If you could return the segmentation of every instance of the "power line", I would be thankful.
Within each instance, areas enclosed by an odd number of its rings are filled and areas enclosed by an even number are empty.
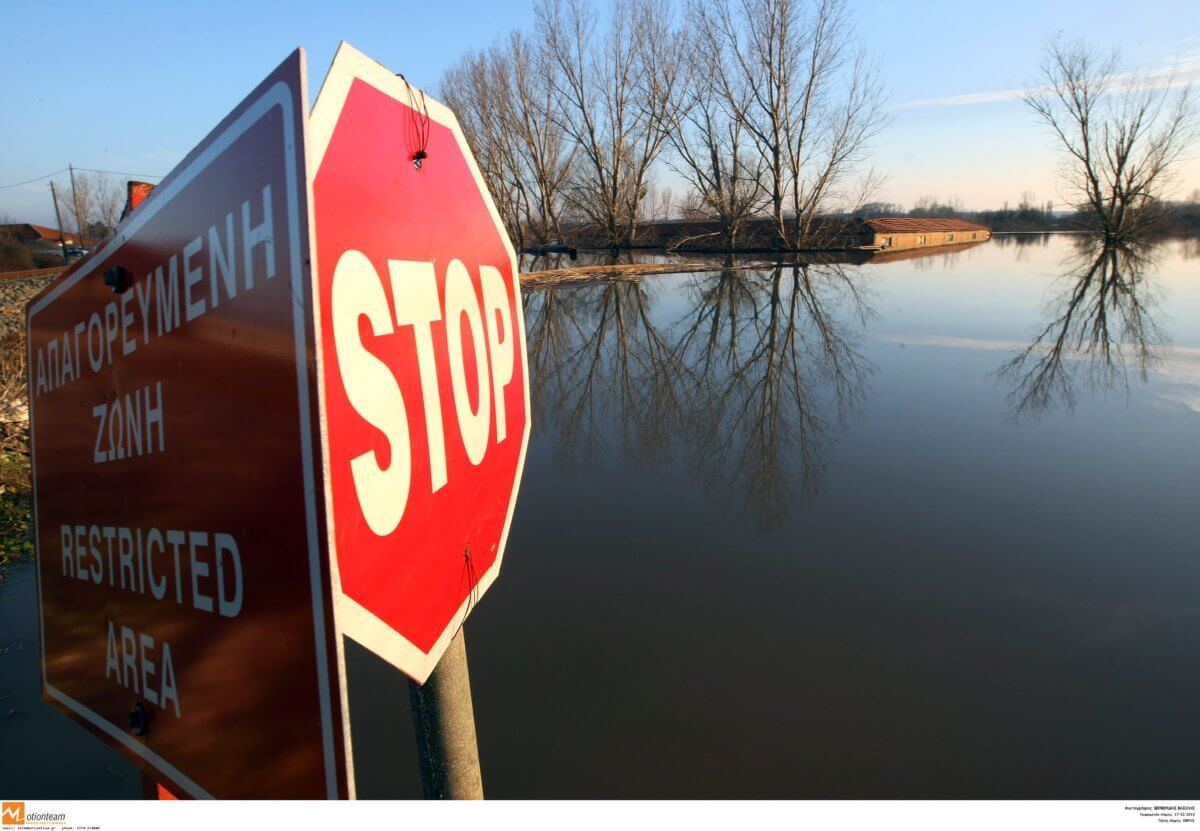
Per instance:
[[[76,170],[106,174],[110,175],[127,176],[138,178],[161,179],[163,175],[155,174],[149,174],[106,170],[77,167]],[[24,181],[10,184],[0,185],[0,190],[8,189],[38,182],[61,174],[68,171],[67,166],[52,173],[37,177]]]
[[[33,183],[53,177],[67,171],[67,168],[63,168],[52,173],[21,182],[3,185],[0,185],[0,189],[7,189]]]
[[[75,167],[76,170],[114,175],[128,176],[142,178],[163,178],[162,174],[153,174],[135,173],[129,172],[104,170]]]

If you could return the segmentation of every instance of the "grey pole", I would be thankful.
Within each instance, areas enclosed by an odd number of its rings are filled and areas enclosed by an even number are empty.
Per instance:
[[[50,184],[56,219],[59,228],[60,236],[59,240],[61,253],[65,265],[69,263],[65,242],[63,234],[63,229],[56,190],[53,180]]]
[[[472,703],[464,635],[460,627],[445,653],[423,686],[409,680],[410,698],[425,799],[484,799]]]
[[[71,184],[72,196],[77,227],[77,233],[79,238],[76,242],[76,245],[81,248],[84,246],[84,229],[83,224],[87,219],[80,216],[80,207],[77,195],[73,165],[69,164],[70,180]]]

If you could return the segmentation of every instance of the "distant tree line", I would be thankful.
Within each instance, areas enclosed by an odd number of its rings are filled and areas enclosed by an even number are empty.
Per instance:
[[[967,210],[960,199],[953,197],[943,201],[931,196],[922,196],[910,210],[896,203],[880,202],[865,203],[853,214],[857,216],[899,216],[961,218],[979,222],[996,231],[1059,231],[1090,232],[1095,230],[1095,218],[1086,207],[1068,207],[1064,210],[1056,210],[1053,201],[1037,202],[1034,193],[1025,191],[1015,208],[1006,203],[999,209]],[[1147,199],[1140,208],[1144,215],[1141,220],[1143,235],[1160,234],[1200,234],[1200,188],[1182,199],[1176,200]]]
[[[882,90],[876,69],[859,44],[844,0],[617,0],[600,11],[590,0],[536,0],[533,32],[514,32],[489,49],[463,54],[441,81],[439,95],[456,112],[511,235],[519,246],[544,244],[570,236],[604,246],[636,244],[640,224],[672,213],[710,222],[721,244],[735,246],[750,220],[767,216],[776,244],[795,248],[812,234],[821,215],[850,212],[867,200],[879,181],[868,167],[870,145],[885,122]],[[665,170],[673,171],[689,188],[678,202],[655,183]]]

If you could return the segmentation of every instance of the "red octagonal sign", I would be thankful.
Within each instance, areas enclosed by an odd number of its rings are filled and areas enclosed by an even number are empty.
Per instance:
[[[338,629],[423,683],[470,610],[498,574],[530,431],[529,385],[519,278],[513,250],[454,114],[375,62],[343,43],[318,98],[310,120],[318,352],[335,618]]]

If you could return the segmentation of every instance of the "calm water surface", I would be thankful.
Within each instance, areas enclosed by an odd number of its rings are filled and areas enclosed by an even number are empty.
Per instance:
[[[485,785],[491,797],[1165,798],[1194,796],[1200,772],[1200,563],[1195,546],[1200,486],[1200,247],[1167,242],[1144,258],[1099,259],[1070,238],[999,239],[961,252],[856,266],[766,267],[534,291],[525,298],[536,422],[502,578],[467,627]],[[405,685],[396,674],[354,647],[349,664],[360,795],[419,796]],[[61,734],[53,746],[88,769],[76,792],[129,795],[130,769],[91,755],[96,741],[36,703]],[[23,767],[5,779],[61,796],[54,774]]]
[[[526,304],[537,416],[503,578],[468,627],[482,751],[490,794],[507,797],[1103,797],[1195,794],[1200,772],[1200,563],[1196,545],[1200,483],[1200,263],[1194,243],[1166,243],[1147,261],[1098,262],[1067,237],[993,241],[963,252],[876,265],[706,273],[531,293]]]

